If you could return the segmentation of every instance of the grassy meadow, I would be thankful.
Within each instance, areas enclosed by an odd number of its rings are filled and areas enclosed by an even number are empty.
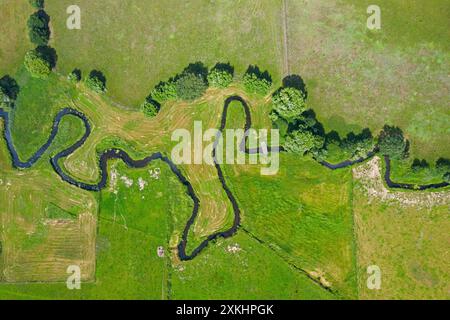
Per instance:
[[[141,104],[154,85],[182,71],[189,63],[200,61],[210,65],[220,62],[229,62],[235,66],[237,75],[242,75],[250,64],[256,64],[269,71],[277,82],[281,77],[282,59],[281,18],[280,14],[281,1],[253,1],[249,0],[231,1],[212,1],[206,0],[180,1],[174,0],[164,1],[114,0],[105,2],[84,0],[76,2],[81,9],[82,25],[81,30],[68,30],[66,26],[67,15],[66,8],[74,3],[68,0],[46,0],[46,10],[52,18],[53,37],[51,44],[57,51],[59,56],[58,71],[66,74],[78,67],[86,74],[94,68],[105,72],[110,96],[122,104],[135,107]]]
[[[175,251],[193,203],[166,164],[158,161],[141,170],[127,168],[121,161],[110,161],[108,186],[98,194],[81,191],[61,181],[49,163],[49,157],[75,142],[85,132],[80,120],[70,115],[62,120],[57,138],[42,159],[30,170],[13,170],[4,139],[0,139],[0,280],[20,283],[0,283],[0,299],[297,299],[448,298],[449,287],[448,252],[448,190],[438,194],[438,205],[422,205],[423,199],[434,194],[407,192],[366,194],[370,187],[352,176],[352,169],[330,171],[308,157],[282,153],[278,175],[262,177],[259,165],[223,165],[225,177],[242,210],[242,228],[230,239],[217,239],[192,261],[180,262]],[[25,22],[32,10],[26,1],[0,0],[1,33],[7,35],[0,45],[0,78],[6,73],[15,78],[21,89],[11,115],[13,140],[22,160],[28,159],[47,139],[56,113],[64,107],[73,107],[85,113],[92,126],[92,134],[83,146],[61,162],[66,173],[89,184],[98,181],[98,153],[111,147],[123,148],[137,159],[159,151],[169,155],[177,142],[171,141],[173,131],[182,128],[193,131],[195,121],[202,121],[203,129],[219,128],[224,100],[231,95],[242,95],[251,109],[253,127],[270,129],[270,98],[245,93],[238,82],[223,90],[211,88],[195,102],[173,101],[163,104],[160,113],[151,120],[136,110],[155,84],[179,72],[191,62],[201,61],[211,67],[218,61],[234,64],[237,80],[251,63],[271,72],[276,90],[283,78],[283,22],[282,1],[221,0],[163,1],[78,1],[82,16],[82,30],[67,30],[66,25],[68,0],[46,0],[46,10],[51,17],[52,38],[49,44],[58,51],[57,71],[45,80],[31,78],[21,63],[29,45]],[[444,1],[432,0],[428,6],[417,0],[381,1],[383,29],[375,33],[365,30],[367,0],[286,0],[289,70],[304,77],[308,91],[308,103],[327,130],[336,130],[342,135],[368,127],[376,134],[385,123],[401,126],[411,143],[411,157],[425,158],[432,164],[439,156],[450,157],[449,145],[448,70],[448,7]],[[188,238],[188,253],[210,234],[230,227],[234,213],[213,166],[183,164],[179,167],[192,184],[200,200],[200,212]],[[108,93],[104,97],[88,91],[84,84],[71,84],[64,75],[79,67],[85,76],[92,69],[102,70],[107,78]],[[411,175],[408,161],[393,161],[392,179],[398,182],[431,183],[442,181],[431,169]],[[66,264],[83,263],[86,280],[79,291],[68,291],[64,283]],[[382,291],[371,291],[366,288],[366,266],[377,263],[383,271]],[[245,117],[241,104],[234,102],[230,105],[226,129],[243,129]],[[155,252],[160,245],[166,250],[162,259]],[[37,284],[28,281],[45,281],[46,274],[53,283]],[[419,205],[405,205],[394,198]],[[88,214],[90,223],[82,222]]]
[[[449,87],[448,73],[450,66],[448,46],[449,1],[428,1],[412,0],[380,1],[376,3],[382,9],[382,28],[374,33],[366,28],[366,10],[371,1],[347,0],[301,1],[287,0],[289,62],[291,73],[297,73],[304,78],[309,94],[309,106],[314,109],[327,130],[336,130],[342,135],[369,127],[376,135],[385,123],[399,126],[411,142],[411,155],[433,161],[441,156],[449,157],[450,112],[448,107]]]
[[[449,227],[448,212],[449,195],[448,191],[433,192],[416,192],[386,191],[380,176],[374,178],[370,176],[373,170],[365,163],[359,170],[363,173],[360,177],[356,177],[353,189],[353,208],[355,223],[355,235],[357,243],[359,298],[364,299],[449,299],[448,247],[450,240],[447,231]],[[372,265],[377,265],[381,271],[381,288],[377,290],[369,290],[366,284],[368,277],[367,268]]]

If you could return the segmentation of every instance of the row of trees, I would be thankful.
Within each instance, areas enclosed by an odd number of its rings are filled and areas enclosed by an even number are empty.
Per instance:
[[[179,74],[167,81],[161,82],[153,89],[142,105],[142,109],[145,114],[151,117],[155,116],[159,112],[161,104],[167,101],[179,99],[189,101],[195,100],[203,96],[208,87],[213,87],[222,89],[227,87],[233,82],[234,76],[234,68],[228,63],[217,63],[210,71],[201,61],[190,65]],[[242,82],[247,92],[264,95],[268,94],[272,85],[272,79],[267,71],[262,72],[257,66],[250,66],[243,77]]]
[[[326,158],[329,150],[334,149],[341,150],[342,155],[346,156],[346,159],[353,160],[366,157],[370,152],[379,151],[382,155],[386,155],[393,159],[399,160],[406,159],[409,155],[409,141],[405,138],[401,128],[385,125],[376,139],[369,129],[364,129],[360,134],[350,133],[342,140],[335,130],[327,134],[323,126],[317,119],[313,111],[307,107],[306,101],[307,93],[303,82],[299,76],[289,76],[283,82],[283,86],[272,95],[272,109],[270,117],[275,127],[279,129],[282,140],[282,145],[286,151],[302,155],[309,153],[320,160]],[[450,160],[440,158],[436,164],[436,170],[446,181],[450,181]],[[429,167],[425,160],[415,159],[411,166],[412,171],[416,172],[425,168]]]
[[[107,91],[106,82],[106,78],[104,74],[100,71],[96,70],[92,70],[84,80],[84,83],[88,89],[98,93],[103,93]],[[74,69],[67,77],[68,80],[74,83],[79,83],[82,79],[82,73],[80,69]]]
[[[43,79],[48,77],[56,63],[56,59],[57,59],[55,50],[47,46],[50,36],[50,30],[49,26],[50,18],[44,10],[44,0],[29,0],[29,3],[38,10],[33,13],[29,18],[27,24],[29,31],[29,37],[31,42],[37,45],[36,49],[31,50],[26,53],[24,63],[26,68],[30,73],[34,77]]]

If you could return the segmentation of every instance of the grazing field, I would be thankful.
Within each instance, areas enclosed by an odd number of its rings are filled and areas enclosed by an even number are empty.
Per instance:
[[[312,281],[305,275],[287,263],[271,250],[263,246],[243,232],[241,231],[234,237],[226,240],[222,239],[211,245],[206,252],[194,260],[174,266],[172,273],[172,298],[177,299],[296,299],[302,300],[311,299],[332,299],[336,297]]]
[[[250,64],[256,64],[269,71],[277,82],[281,78],[282,60],[281,17],[280,13],[281,1],[253,1],[249,0],[231,1],[221,1],[198,0],[181,2],[176,0],[163,1],[115,0],[105,2],[82,0],[75,3],[81,8],[82,30],[68,30],[66,26],[67,15],[66,8],[74,3],[67,0],[46,0],[46,9],[52,18],[53,38],[50,44],[55,47],[59,56],[58,70],[66,74],[79,67],[86,75],[91,69],[99,69],[105,73],[110,95],[121,103],[136,107],[141,104],[153,86],[181,71],[191,62],[200,61],[212,65],[218,62],[229,62],[235,66],[237,74],[241,76]]]
[[[12,122],[11,131],[14,143],[22,160],[29,159],[47,140],[50,134],[54,118],[59,111],[63,108],[71,105],[71,100],[75,98],[78,94],[75,87],[66,81],[61,81],[57,75],[53,75],[48,79],[44,80],[40,79],[32,78],[22,66],[16,76],[16,80],[21,88],[14,108],[12,109],[11,118]],[[62,121],[63,128],[58,135],[58,139],[51,148],[54,150],[60,148],[58,151],[74,142],[85,132],[80,120],[68,117]]]
[[[309,94],[309,106],[314,109],[327,130],[336,130],[342,135],[367,127],[377,133],[384,124],[398,125],[411,142],[411,154],[433,162],[440,156],[449,157],[450,111],[448,103],[450,84],[448,76],[450,65],[448,46],[449,28],[449,10],[448,1],[438,1],[424,2],[419,0],[409,1],[378,1],[382,14],[382,28],[374,34],[366,28],[366,5],[369,1],[338,0],[302,1],[287,0],[289,64],[291,73],[298,73],[304,78]]]
[[[337,292],[341,297],[354,298],[356,291],[356,268],[351,205],[351,176],[348,170],[333,172],[319,165],[311,159],[290,155],[280,155],[280,172],[274,176],[264,177],[260,175],[259,168],[253,166],[233,168],[227,167],[229,178],[243,211],[243,227],[288,261],[302,269],[321,283]]]
[[[363,299],[450,299],[450,274],[448,269],[450,237],[448,231],[450,227],[448,216],[448,210],[450,203],[450,195],[448,191],[434,192],[397,192],[387,191],[382,183],[379,171],[380,165],[380,159],[376,158],[353,171],[355,176],[353,208],[355,217],[358,256],[359,297]],[[382,276],[380,290],[369,290],[366,285],[367,276],[366,268],[372,265],[380,266]]]
[[[258,164],[231,165],[222,165],[224,177],[241,210],[241,224],[232,238],[213,240],[193,261],[180,261],[176,248],[194,207],[185,187],[163,161],[156,161],[141,169],[130,169],[121,161],[109,161],[107,186],[99,193],[83,191],[60,180],[49,162],[50,157],[76,142],[85,133],[82,121],[71,115],[63,119],[54,143],[31,170],[14,169],[3,137],[0,142],[0,299],[372,299],[449,298],[449,188],[436,192],[392,191],[385,188],[381,159],[376,157],[352,168],[331,171],[309,156],[281,153],[278,174],[264,177]],[[22,63],[25,50],[30,48],[25,22],[32,10],[27,1],[0,0],[0,33],[6,35],[0,45],[0,78],[7,74],[16,79],[20,90],[11,112],[12,139],[22,161],[31,157],[48,139],[55,115],[64,107],[74,108],[85,114],[92,128],[86,143],[60,162],[65,172],[76,179],[91,184],[99,182],[99,153],[114,147],[122,149],[135,159],[142,159],[158,151],[169,157],[178,141],[171,141],[176,129],[185,129],[193,135],[196,121],[200,121],[203,131],[219,128],[225,99],[238,94],[250,107],[253,129],[271,129],[271,97],[247,93],[239,80],[224,89],[208,88],[201,98],[190,102],[178,100],[163,103],[157,116],[150,118],[137,110],[154,85],[182,71],[189,63],[201,61],[211,68],[218,62],[230,62],[235,68],[237,81],[251,63],[269,71],[274,82],[271,92],[277,89],[287,71],[301,75],[307,84],[308,103],[327,130],[337,130],[341,136],[369,127],[375,136],[384,124],[399,125],[411,143],[409,160],[392,160],[393,181],[421,184],[442,182],[442,173],[432,167],[414,173],[410,168],[412,157],[425,158],[431,164],[439,157],[450,157],[449,54],[448,1],[431,0],[428,6],[418,0],[378,1],[382,9],[382,30],[373,33],[366,29],[366,0],[282,0],[102,1],[80,0],[82,30],[68,30],[66,8],[74,3],[67,0],[45,0],[45,9],[51,17],[51,46],[57,50],[59,62],[47,80],[32,78]],[[230,228],[235,214],[214,166],[205,163],[177,165],[199,198],[200,209],[187,237],[188,254],[210,235]],[[106,74],[108,92],[102,95],[89,90],[83,81],[74,84],[65,75],[79,67],[84,77],[94,68]],[[230,103],[226,129],[243,129],[246,115],[239,101]],[[83,285],[81,290],[68,291],[65,283],[68,265],[81,265]],[[382,289],[368,290],[366,267],[375,264],[382,268]],[[346,155],[335,145],[328,160],[338,162]]]
[[[29,5],[28,1],[4,0],[0,0],[0,21],[2,22],[0,25],[0,34],[2,35],[0,43],[0,78],[7,74],[14,75],[15,73],[23,63],[23,57],[28,49],[32,47],[28,39],[26,22],[29,16],[33,11],[32,7]]]

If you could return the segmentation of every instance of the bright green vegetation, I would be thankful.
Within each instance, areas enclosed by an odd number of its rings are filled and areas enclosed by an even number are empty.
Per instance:
[[[404,131],[380,136],[381,152],[394,156],[392,175],[394,181],[424,184],[442,181],[443,168],[410,168],[413,157],[428,158],[430,163],[439,156],[448,157],[449,117],[445,80],[449,57],[438,37],[449,32],[433,27],[432,44],[419,41],[426,33],[409,33],[403,41],[394,43],[395,33],[407,29],[390,14],[386,16],[387,32],[368,33],[356,10],[345,4],[351,1],[288,1],[289,67],[305,76],[308,93],[302,87],[279,90],[272,102],[268,93],[281,84],[281,1],[227,1],[151,2],[114,0],[104,3],[82,0],[82,32],[65,28],[67,0],[47,0],[46,10],[51,16],[55,37],[50,44],[58,49],[58,70],[64,77],[51,72],[47,79],[32,78],[23,65],[18,70],[15,59],[7,50],[5,68],[0,61],[0,71],[12,71],[20,87],[15,107],[11,110],[13,138],[22,160],[30,157],[48,138],[54,116],[62,107],[73,106],[85,113],[93,126],[92,136],[64,164],[66,172],[93,183],[98,175],[98,153],[110,147],[119,147],[140,159],[156,150],[169,154],[175,143],[169,140],[174,129],[185,128],[193,132],[193,122],[202,120],[204,129],[218,127],[225,97],[239,93],[250,105],[254,128],[270,128],[272,122],[284,132],[282,143],[295,146],[299,154],[281,154],[279,174],[262,177],[259,166],[223,166],[225,177],[242,210],[241,228],[233,238],[214,241],[194,261],[180,262],[175,251],[192,208],[192,201],[166,164],[156,161],[144,169],[129,169],[120,161],[110,162],[108,186],[97,195],[63,184],[48,163],[48,157],[77,141],[84,132],[80,120],[70,115],[61,122],[60,131],[48,153],[32,170],[13,170],[2,138],[0,142],[0,203],[0,219],[9,225],[1,234],[0,281],[64,281],[66,264],[81,259],[88,270],[81,291],[68,291],[64,284],[0,284],[0,298],[76,299],[300,299],[445,297],[448,292],[447,252],[448,206],[432,204],[446,199],[447,193],[393,193],[394,203],[368,198],[361,183],[353,180],[350,168],[331,172],[303,152],[335,162],[366,155],[376,141],[366,126],[377,134],[384,124],[397,125]],[[208,235],[230,227],[234,213],[212,165],[180,165],[183,174],[190,180],[201,202],[199,216],[188,235],[188,254]],[[381,265],[385,278],[382,292],[367,292],[365,266],[375,263]],[[162,79],[168,79],[197,59],[211,67],[219,61],[231,61],[204,74],[184,73],[152,89]],[[245,116],[241,104],[231,103],[226,127],[243,129]],[[136,107],[144,102],[142,113],[117,108],[111,98]],[[7,45],[28,48],[8,30]],[[430,25],[443,21],[442,12],[426,17]],[[406,150],[406,139],[412,142],[411,158],[401,160]],[[51,48],[40,47],[53,58],[51,68],[57,60]],[[166,256],[158,257],[156,248],[163,246]],[[394,8],[408,8],[401,0]],[[248,65],[256,63],[269,73]],[[341,135],[340,139],[329,132],[334,129]],[[0,43],[0,58],[5,54]]]
[[[98,1],[82,0],[76,3],[82,10],[82,30],[68,30],[66,26],[66,8],[73,3],[69,0],[47,0],[46,11],[51,16],[54,36],[50,43],[58,51],[60,72],[67,74],[75,68],[80,68],[84,74],[95,68],[103,71],[108,81],[109,94],[121,103],[138,107],[156,84],[160,81],[180,72],[188,64],[199,60],[211,66],[219,62],[229,62],[236,67],[236,74],[242,76],[250,64],[261,65],[268,69],[275,79],[281,79],[282,49],[280,14],[281,1],[271,1],[267,0],[255,2],[250,0],[236,2],[222,1],[206,1],[198,0],[181,3],[175,0],[161,2],[133,0],[129,1],[113,0],[106,4]]]
[[[276,176],[262,177],[257,167],[251,167],[234,170],[227,166],[227,172],[234,191],[244,212],[242,226],[263,241],[286,260],[307,271],[312,275],[321,276],[343,297],[354,297],[356,290],[356,281],[351,202],[351,176],[348,170],[332,172],[318,164],[310,158],[293,155],[282,155],[280,160],[281,166],[280,171]]]
[[[292,299],[332,299],[336,297],[313,282],[305,275],[290,265],[270,249],[260,244],[243,232],[239,232],[235,237],[226,240],[222,239],[213,244],[200,256],[194,260],[175,266],[172,272],[172,298],[177,299]]]
[[[39,79],[31,77],[23,67],[17,75],[16,79],[20,87],[20,92],[12,113],[12,134],[13,140],[22,160],[30,158],[37,150],[42,145],[46,142],[51,131],[53,120],[60,109],[71,105],[71,100],[78,94],[75,88],[67,82],[60,81],[58,76],[51,74],[47,80]],[[75,125],[78,125],[78,131],[75,131],[75,135],[83,134],[83,129],[79,121],[73,121],[72,129],[76,128]],[[67,141],[64,131],[60,133],[60,141]],[[67,130],[69,134],[73,134],[73,130]]]
[[[50,63],[35,50],[29,50],[25,56],[25,66],[26,68],[33,77],[38,78],[44,79],[48,77],[51,72],[51,67]]]
[[[104,220],[112,221],[125,227],[139,231],[159,239],[161,243],[168,251],[169,237],[173,234],[175,238],[180,236],[186,222],[192,213],[192,200],[186,195],[184,186],[179,182],[165,162],[158,161],[151,164],[144,169],[129,169],[121,162],[116,161],[110,165],[110,177],[108,187],[102,192],[100,217]],[[156,247],[148,249],[149,253],[156,254]],[[175,241],[170,246],[174,246],[179,243]]]
[[[448,46],[449,30],[448,26],[449,10],[448,1],[433,1],[424,3],[420,0],[381,1],[376,3],[382,9],[382,29],[373,33],[366,29],[366,12],[368,1],[346,0],[325,0],[304,2],[288,0],[288,36],[290,73],[300,74],[304,79],[308,93],[308,106],[314,109],[318,118],[324,125],[327,132],[337,130],[344,137],[349,131],[358,132],[367,127],[375,134],[386,124],[400,127],[411,144],[411,157],[425,158],[433,163],[438,157],[449,157],[450,112],[448,106],[448,72],[450,65]]]
[[[13,75],[23,63],[23,58],[26,52],[33,46],[29,41],[26,21],[33,10],[27,1],[4,0],[0,0],[0,21],[3,21],[0,25],[0,33],[2,36],[0,43],[0,76],[7,74]]]

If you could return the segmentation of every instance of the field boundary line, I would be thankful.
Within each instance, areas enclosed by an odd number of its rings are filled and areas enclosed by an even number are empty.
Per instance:
[[[263,246],[269,249],[276,254],[279,258],[298,272],[302,273],[304,275],[310,280],[320,287],[324,290],[330,293],[338,298],[343,298],[343,296],[337,291],[328,287],[325,287],[320,281],[313,277],[304,269],[298,266],[292,262],[288,260],[282,255],[272,247],[266,243],[266,242],[255,235],[250,231],[241,225],[241,226],[240,230],[244,231],[246,234]]]

